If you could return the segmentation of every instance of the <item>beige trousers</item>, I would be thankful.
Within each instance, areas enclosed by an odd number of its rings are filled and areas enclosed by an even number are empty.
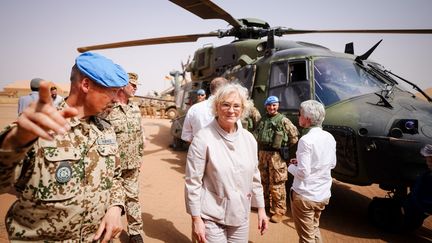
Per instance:
[[[319,228],[319,221],[321,213],[329,203],[329,199],[327,199],[322,202],[317,202],[311,201],[298,194],[294,190],[290,190],[290,197],[291,211],[296,230],[299,237],[299,242],[304,243],[304,242],[311,243],[321,243],[322,240]]]
[[[204,219],[205,227],[206,242],[209,243],[247,243],[249,235],[249,220],[245,221],[246,222],[239,226],[229,226],[216,223],[213,221]]]
[[[138,182],[139,174],[139,168],[134,169],[128,169],[122,170],[123,186],[125,194],[126,217],[128,224],[128,231],[129,235],[135,235],[139,234],[143,235],[143,225],[142,214],[140,205],[139,200],[139,180]]]

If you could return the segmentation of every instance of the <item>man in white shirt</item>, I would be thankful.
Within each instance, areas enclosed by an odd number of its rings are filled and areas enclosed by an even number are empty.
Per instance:
[[[52,86],[50,89],[51,95],[53,102],[54,106],[57,107],[64,99],[64,98],[57,94],[57,88],[56,86]]]
[[[313,100],[301,102],[300,109],[299,125],[306,130],[304,134],[299,140],[296,155],[296,159],[291,159],[288,170],[294,177],[294,179],[290,194],[291,210],[296,230],[299,236],[299,242],[322,242],[319,227],[319,220],[321,213],[329,202],[332,182],[331,171],[336,166],[336,142],[333,136],[322,128],[322,123],[325,117],[325,110],[323,105],[317,101]]]
[[[213,96],[216,92],[218,88],[224,85],[229,82],[225,78],[221,77],[216,77],[211,81],[210,86],[210,91],[211,95],[208,99],[201,102],[197,103],[190,107],[187,113],[183,124],[181,138],[185,141],[190,143],[197,132],[202,128],[208,125],[215,118],[211,111],[211,107]]]

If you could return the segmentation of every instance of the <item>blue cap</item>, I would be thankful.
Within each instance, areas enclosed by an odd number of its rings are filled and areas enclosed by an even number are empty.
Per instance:
[[[76,64],[78,68],[82,73],[86,75],[95,82],[105,87],[111,88],[118,87],[122,87],[128,84],[128,75],[121,66],[114,63],[109,59],[101,55],[95,53],[89,52],[85,52],[76,58]]]
[[[205,91],[206,90],[201,89],[197,90],[196,94],[197,93],[199,95],[205,95],[206,94]]]
[[[275,96],[269,96],[266,100],[264,104],[265,105],[267,106],[268,105],[275,103],[279,103],[279,99]]]

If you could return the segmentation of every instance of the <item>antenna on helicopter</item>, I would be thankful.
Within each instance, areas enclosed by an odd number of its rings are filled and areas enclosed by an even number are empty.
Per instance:
[[[364,60],[368,59],[369,57],[380,43],[381,43],[383,39],[382,39],[377,43],[370,49],[365,53],[363,55],[359,56],[357,56],[355,60],[356,62],[360,63]]]
[[[345,46],[345,50],[344,53],[350,54],[354,54],[354,46],[353,42],[349,42],[351,43],[347,43]]]

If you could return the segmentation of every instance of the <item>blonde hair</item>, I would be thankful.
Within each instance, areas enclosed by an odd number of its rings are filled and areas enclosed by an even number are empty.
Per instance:
[[[240,97],[242,106],[242,110],[241,119],[247,117],[253,106],[253,104],[252,100],[248,99],[248,90],[244,87],[241,85],[237,83],[229,83],[224,85],[219,88],[214,96],[213,102],[212,105],[212,112],[215,117],[217,117],[218,116],[217,111],[217,105],[218,105],[224,102],[227,97],[232,94],[236,94]]]

